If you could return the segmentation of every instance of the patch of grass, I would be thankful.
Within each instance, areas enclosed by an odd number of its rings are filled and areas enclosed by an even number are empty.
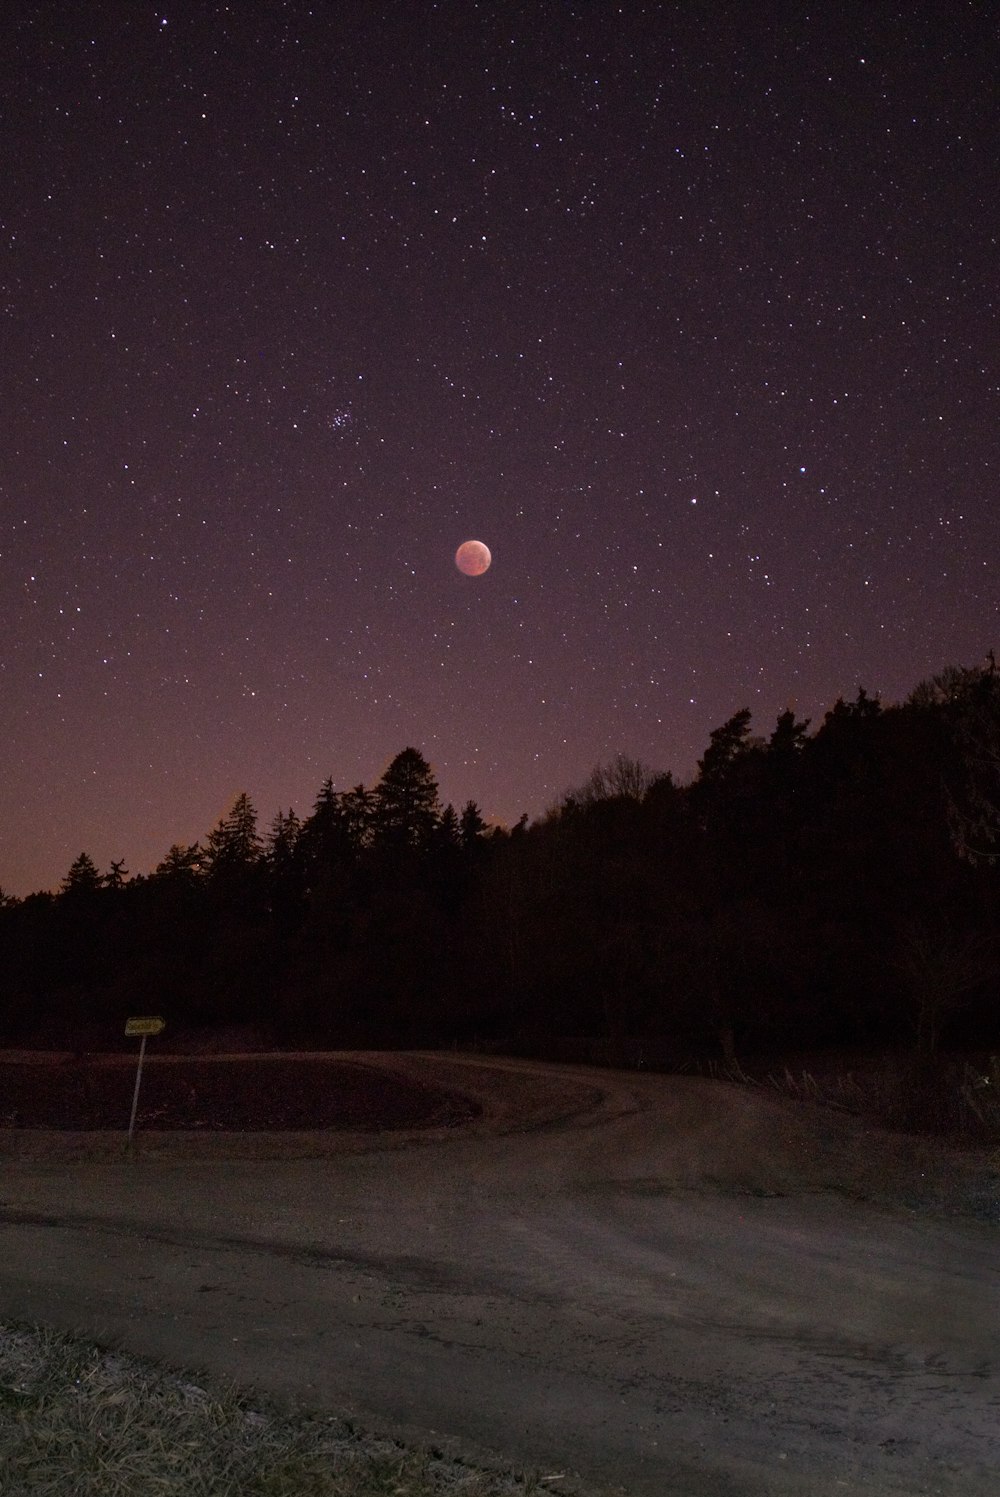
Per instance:
[[[940,1057],[932,1067],[919,1068],[908,1056],[855,1070],[818,1075],[806,1070],[794,1073],[786,1065],[780,1073],[769,1072],[766,1082],[783,1094],[833,1107],[884,1125],[980,1145],[1000,1144],[1000,1057],[993,1055],[978,1063]],[[751,1081],[748,1076],[730,1078]]]
[[[876,1120],[885,1120],[896,1111],[900,1089],[898,1077],[887,1068],[873,1069],[862,1072],[849,1071],[818,1076],[809,1071],[794,1072],[787,1066],[779,1073],[768,1073],[767,1083],[784,1094]]]
[[[117,1350],[30,1324],[0,1324],[0,1492],[3,1497],[194,1497],[512,1497],[565,1489],[561,1481],[480,1470],[433,1452],[408,1449],[394,1441],[364,1435],[346,1421],[309,1414],[294,1415],[237,1390],[214,1391],[202,1380],[171,1372]]]

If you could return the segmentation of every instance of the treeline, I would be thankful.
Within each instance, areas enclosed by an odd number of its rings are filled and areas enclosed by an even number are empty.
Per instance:
[[[1000,911],[1000,679],[992,657],[984,667],[950,669],[889,708],[864,693],[836,704],[816,730],[785,711],[766,736],[756,736],[746,709],[715,730],[689,786],[623,756],[600,767],[537,823],[488,830],[476,804],[442,808],[431,767],[414,747],[399,752],[377,785],[338,791],[328,779],[306,819],[281,811],[262,833],[251,798],[244,794],[201,844],[172,847],[152,875],[132,877],[120,862],[102,874],[85,853],[73,863],[59,892],[0,901],[0,1039],[90,1049],[118,1032],[129,1013],[163,1013],[173,1031],[235,1024],[260,1026],[280,1045],[436,1045],[473,1040],[528,1044],[542,1036],[645,1037],[687,1055],[745,1056],[755,1051],[838,1045],[910,1048],[927,1057],[945,1045],[997,1045]]]

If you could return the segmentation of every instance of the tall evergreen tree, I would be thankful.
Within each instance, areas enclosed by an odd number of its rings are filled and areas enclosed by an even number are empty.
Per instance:
[[[288,870],[294,860],[297,845],[301,832],[301,824],[293,809],[290,807],[286,815],[279,808],[274,817],[268,834],[265,854],[272,873],[279,877]]]
[[[1000,672],[991,651],[985,667],[960,671],[955,687],[949,719],[961,767],[948,791],[949,822],[955,849],[971,864],[997,864],[1000,860]]]
[[[778,755],[796,754],[805,743],[810,720],[796,721],[795,714],[790,708],[778,715],[775,727],[768,742],[768,748],[771,753]]]
[[[301,918],[306,880],[305,865],[298,852],[302,834],[302,827],[294,810],[289,808],[287,814],[279,810],[274,817],[268,834],[264,860],[266,864],[270,911],[282,936],[289,935],[297,926]]]
[[[128,869],[124,866],[124,859],[116,861],[112,860],[108,874],[104,876],[103,883],[105,887],[114,890],[120,890],[124,887],[129,875]]]
[[[461,829],[458,816],[453,805],[449,803],[441,814],[436,829],[436,840],[440,846],[456,848],[461,844]]]
[[[258,863],[262,853],[262,843],[257,830],[257,813],[247,792],[241,792],[234,801],[230,810],[218,823],[209,835],[207,842],[207,856],[210,875],[214,877],[248,871]]]
[[[429,765],[419,751],[413,748],[406,748],[393,759],[375,789],[373,823],[376,843],[383,846],[425,847],[439,819],[438,787]]]
[[[328,877],[331,871],[346,855],[348,848],[341,798],[335,790],[332,778],[327,776],[320,788],[311,813],[303,823],[296,838],[295,857],[302,870],[306,885],[314,887]]]
[[[173,844],[162,861],[158,864],[154,872],[154,878],[181,879],[187,882],[193,882],[203,871],[205,860],[204,850],[198,841],[185,847],[179,844]]]
[[[326,844],[335,836],[341,821],[340,798],[334,788],[332,777],[327,777],[322,784],[315,800],[312,812],[303,825],[302,831],[307,840],[322,844]]]
[[[476,845],[486,829],[486,824],[481,814],[479,807],[475,801],[469,800],[463,808],[460,819],[460,836],[463,847],[468,849]]]
[[[750,746],[750,725],[752,714],[751,709],[745,707],[735,714],[721,726],[711,732],[709,745],[703,757],[698,761],[699,779],[702,784],[721,780]]]
[[[63,894],[72,897],[93,894],[101,889],[103,881],[94,862],[86,852],[82,852],[71,865],[61,885]]]
[[[372,836],[375,811],[375,794],[360,783],[351,790],[344,792],[340,798],[344,829],[348,845],[354,855],[370,845]]]

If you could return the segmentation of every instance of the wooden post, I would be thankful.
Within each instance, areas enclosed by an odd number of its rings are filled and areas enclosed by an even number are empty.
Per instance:
[[[126,1152],[131,1148],[133,1138],[147,1036],[161,1034],[166,1024],[161,1016],[134,1016],[127,1020],[125,1028],[126,1037],[140,1035],[141,1042],[127,1139]]]
[[[128,1132],[127,1147],[131,1149],[133,1138],[141,1080],[142,1069],[147,1039],[147,1035],[143,1033],[141,1037],[140,1049]]]

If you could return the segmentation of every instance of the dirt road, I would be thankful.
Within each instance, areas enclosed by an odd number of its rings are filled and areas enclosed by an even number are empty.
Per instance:
[[[471,1455],[492,1453],[561,1478],[551,1491],[615,1490],[646,1497],[986,1494],[1000,1490],[1000,1212],[990,1218],[998,1172],[984,1155],[959,1166],[919,1147],[766,1093],[698,1079],[599,1072],[519,1062],[396,1054],[364,1061],[466,1093],[484,1108],[475,1123],[406,1135],[144,1136],[137,1158],[123,1160],[118,1139],[5,1133],[0,1141],[0,1314],[118,1337],[132,1350],[211,1371]],[[944,1211],[971,1202],[981,1220]]]

